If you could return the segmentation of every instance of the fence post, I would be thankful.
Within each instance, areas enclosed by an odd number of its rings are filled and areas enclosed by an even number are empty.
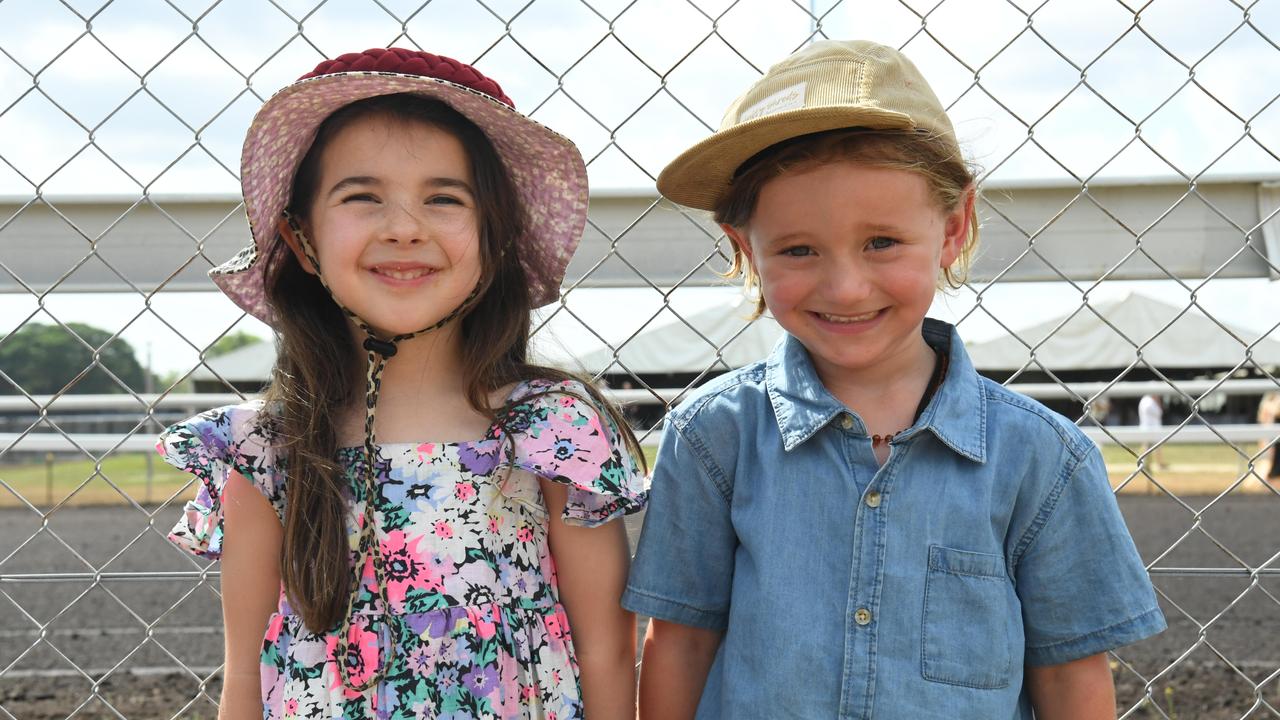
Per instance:
[[[45,457],[46,474],[45,493],[45,503],[46,507],[52,507],[53,503],[54,453],[50,452],[46,452]]]

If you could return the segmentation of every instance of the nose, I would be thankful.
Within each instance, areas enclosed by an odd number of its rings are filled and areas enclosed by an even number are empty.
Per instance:
[[[824,264],[822,282],[827,301],[843,306],[855,305],[870,296],[872,286],[870,269],[855,259],[847,258],[836,258]]]
[[[425,241],[426,225],[418,215],[414,212],[415,208],[407,205],[403,202],[393,202],[387,209],[383,233],[383,240],[393,244],[415,245]]]

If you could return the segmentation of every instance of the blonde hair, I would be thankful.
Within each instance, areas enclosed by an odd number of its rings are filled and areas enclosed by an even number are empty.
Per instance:
[[[745,228],[754,213],[762,188],[770,181],[787,173],[836,162],[847,161],[877,167],[904,170],[918,174],[925,179],[932,197],[942,211],[949,213],[966,201],[966,196],[974,187],[977,170],[962,157],[951,138],[923,132],[856,129],[842,129],[801,136],[773,145],[745,162],[738,168],[727,191],[715,202],[714,217],[716,223]],[[962,287],[967,278],[973,253],[978,242],[979,223],[975,212],[971,217],[965,240],[956,261],[942,271],[942,282],[954,290]],[[731,268],[723,275],[728,278],[743,277],[744,289],[749,293],[759,285],[759,278],[743,250],[735,244]],[[754,319],[767,309],[762,295],[757,294]]]

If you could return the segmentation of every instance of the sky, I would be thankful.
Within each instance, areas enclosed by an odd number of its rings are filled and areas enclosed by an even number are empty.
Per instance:
[[[814,23],[803,3],[789,0],[436,0],[420,8],[418,2],[260,0],[182,1],[0,0],[0,196],[23,199],[34,196],[238,193],[238,156],[244,132],[261,101],[326,56],[380,45],[418,47],[473,63],[498,81],[520,109],[574,139],[586,157],[593,190],[649,188],[667,160],[717,127],[722,111],[760,72],[813,37]],[[1280,175],[1280,0],[1236,4],[1228,0],[944,0],[812,0],[821,36],[868,38],[902,48],[920,67],[951,114],[964,147],[990,182],[1160,176]],[[191,366],[196,350],[230,328],[268,334],[216,295],[160,293],[148,304],[140,297],[63,294],[48,295],[42,311],[31,296],[0,296],[0,333],[49,311],[63,321],[90,320],[118,331],[163,372]],[[1211,282],[1232,319],[1265,333],[1272,325],[1259,303],[1276,300],[1274,284],[1261,280]],[[1024,296],[1079,298],[1069,286],[991,291],[986,301],[1008,293],[1011,316],[1030,325],[1061,305],[1024,302]],[[1141,285],[1184,301],[1188,292],[1175,283]],[[701,303],[692,290],[675,293],[672,303]]]

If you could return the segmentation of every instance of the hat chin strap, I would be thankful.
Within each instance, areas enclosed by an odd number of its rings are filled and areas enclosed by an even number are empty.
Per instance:
[[[339,301],[325,280],[311,243],[293,216],[285,210],[284,217],[307,259],[314,269],[317,278],[343,313],[358,325],[366,334],[362,346],[367,352],[365,433],[364,444],[364,505],[355,565],[355,578],[350,590],[346,615],[340,626],[335,659],[344,686],[355,692],[362,692],[376,685],[388,672],[388,666],[396,654],[398,623],[396,616],[392,614],[380,545],[377,541],[373,502],[377,492],[376,474],[375,411],[380,391],[381,377],[387,361],[397,353],[397,343],[442,328],[457,318],[474,303],[481,290],[479,281],[467,297],[451,312],[432,326],[382,339],[370,325]],[[365,682],[356,684],[348,674],[348,660],[350,652],[351,618],[361,591],[364,565],[371,559],[378,595],[382,605],[384,627],[389,639],[387,662],[378,661],[373,672]]]

